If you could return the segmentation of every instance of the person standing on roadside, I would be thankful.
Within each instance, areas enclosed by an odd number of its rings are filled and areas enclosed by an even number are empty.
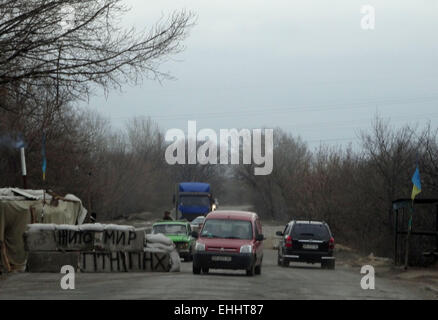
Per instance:
[[[165,211],[164,214],[163,220],[168,220],[173,221],[173,218],[171,216],[169,211]]]

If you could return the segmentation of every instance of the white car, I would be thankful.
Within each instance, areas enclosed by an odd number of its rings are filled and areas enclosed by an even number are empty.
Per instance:
[[[192,221],[190,222],[192,231],[196,231],[199,232],[202,227],[203,224],[205,219],[205,216],[198,216]]]

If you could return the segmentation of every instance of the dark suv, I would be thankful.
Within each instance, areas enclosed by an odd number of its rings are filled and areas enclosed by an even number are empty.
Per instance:
[[[327,223],[319,221],[305,221],[291,220],[286,226],[283,232],[279,231],[275,234],[282,237],[279,244],[278,253],[278,265],[286,267],[291,261],[311,263],[321,263],[322,268],[335,269],[335,257],[333,256],[334,244],[334,238]]]

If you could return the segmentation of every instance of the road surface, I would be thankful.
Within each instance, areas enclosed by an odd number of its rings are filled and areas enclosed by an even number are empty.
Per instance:
[[[231,271],[211,270],[209,274],[193,275],[191,270],[192,262],[183,262],[181,272],[175,273],[104,273],[97,274],[87,273],[76,273],[75,290],[62,290],[60,284],[61,274],[40,273],[36,274],[28,273],[13,274],[0,281],[0,299],[208,299],[364,299],[432,299],[436,298],[433,292],[426,290],[423,285],[408,281],[396,280],[376,277],[375,290],[363,290],[360,285],[361,275],[358,270],[348,267],[341,266],[334,270],[321,270],[319,265],[293,264],[288,268],[279,267],[276,263],[276,251],[266,249],[261,276],[247,277],[244,271]]]

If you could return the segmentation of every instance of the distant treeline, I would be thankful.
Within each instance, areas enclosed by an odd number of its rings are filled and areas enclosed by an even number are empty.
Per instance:
[[[0,169],[3,186],[22,186],[19,153],[14,142],[21,138],[26,145],[29,188],[48,188],[59,193],[74,193],[102,219],[110,219],[144,211],[161,212],[162,208],[172,208],[172,196],[176,182],[187,181],[203,181],[212,183],[215,194],[221,205],[234,205],[251,203],[263,219],[284,223],[290,219],[323,219],[329,223],[338,241],[369,253],[390,256],[393,251],[393,228],[394,218],[391,201],[400,198],[409,198],[412,190],[411,178],[418,160],[422,183],[422,192],[418,197],[433,197],[437,195],[438,153],[436,132],[427,127],[419,129],[406,126],[396,129],[388,122],[376,117],[371,131],[360,134],[361,148],[322,146],[311,151],[305,142],[278,128],[274,130],[274,162],[272,174],[265,176],[255,176],[253,165],[168,165],[164,157],[167,144],[164,140],[164,133],[157,124],[147,118],[135,118],[128,122],[123,130],[114,131],[107,120],[95,112],[86,111],[66,105],[53,115],[53,120],[46,128],[47,181],[44,185],[42,181],[41,131],[37,130],[33,118],[3,112],[0,124],[0,134],[3,138],[0,150]],[[425,230],[434,228],[434,208],[419,210],[414,218],[414,226]],[[423,238],[415,240],[425,247],[433,245]]]

